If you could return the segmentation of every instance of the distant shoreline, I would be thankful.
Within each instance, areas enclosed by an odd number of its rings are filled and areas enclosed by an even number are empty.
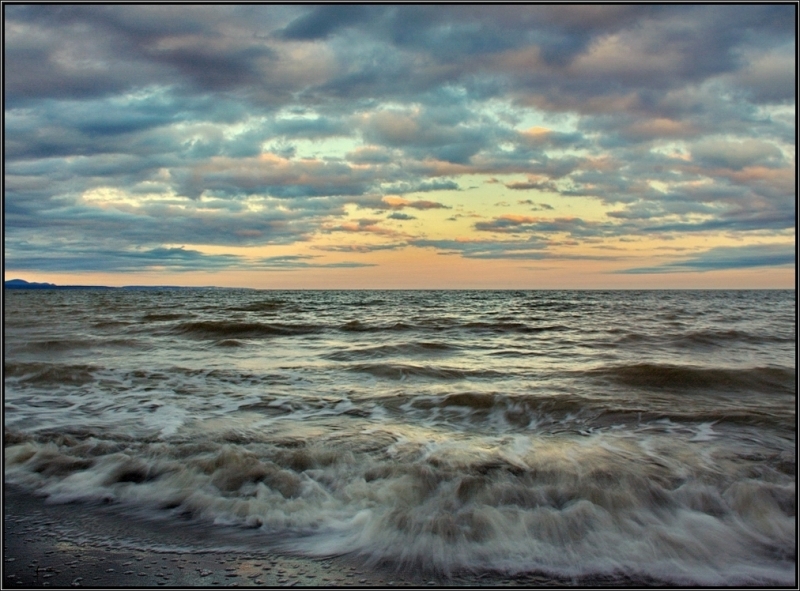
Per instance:
[[[93,285],[58,285],[50,283],[29,282],[19,279],[13,279],[4,282],[4,289],[21,290],[118,290],[135,291],[204,289],[211,290],[289,291],[362,291],[366,292],[379,291],[479,291],[494,292],[498,291],[509,292],[528,292],[537,291],[548,292],[569,291],[587,292],[650,291],[654,292],[665,291],[795,291],[794,288],[678,288],[671,289],[639,288],[589,288],[573,289],[569,288],[547,289],[525,288],[346,288],[263,288],[241,287],[204,286],[144,285],[116,286]]]
[[[44,290],[171,290],[194,289],[248,289],[246,288],[224,288],[212,286],[197,287],[185,286],[151,286],[137,285],[116,287],[112,286],[96,285],[59,285],[48,283],[29,282],[19,279],[13,279],[4,282],[4,289],[11,289]]]

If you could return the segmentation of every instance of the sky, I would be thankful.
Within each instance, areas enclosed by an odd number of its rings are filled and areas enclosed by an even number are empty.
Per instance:
[[[5,5],[4,9],[4,277],[67,284],[212,286],[321,289],[470,288],[533,289],[793,288],[795,284],[796,219],[796,5],[782,5],[168,5]]]

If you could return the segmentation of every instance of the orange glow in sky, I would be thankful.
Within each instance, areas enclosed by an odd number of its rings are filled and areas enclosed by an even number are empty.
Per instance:
[[[259,5],[203,8],[120,5],[102,7],[103,19],[89,6],[8,6],[6,13],[4,277],[63,284],[142,285],[205,285],[263,288],[515,288],[793,288],[795,284],[795,35],[793,6],[691,5],[598,7],[587,20],[584,6],[503,6],[490,13],[471,6],[336,7]]]

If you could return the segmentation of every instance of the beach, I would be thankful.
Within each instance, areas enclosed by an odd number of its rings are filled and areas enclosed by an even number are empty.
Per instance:
[[[794,305],[792,292],[283,292],[188,290],[143,292],[10,290],[5,308],[4,463],[7,574],[12,585],[175,586],[540,586],[545,585],[676,586],[790,586],[796,582],[796,391]]]
[[[585,584],[589,581],[559,579],[545,574],[528,573],[509,576],[498,573],[453,573],[449,576],[412,570],[399,570],[389,565],[368,565],[354,557],[310,558],[271,551],[265,548],[257,550],[253,540],[228,532],[227,543],[220,548],[220,538],[226,539],[226,534],[197,527],[174,528],[173,524],[134,520],[110,507],[91,507],[75,504],[52,504],[10,486],[6,487],[4,501],[3,588],[44,588],[90,587],[101,588],[152,587],[382,587],[564,587]],[[607,578],[590,581],[593,586],[638,585],[632,580]],[[657,585],[657,581],[647,581],[647,586]]]
[[[3,587],[141,587],[164,586],[176,587],[239,586],[375,586],[428,584],[410,573],[394,573],[390,570],[366,569],[356,563],[339,558],[311,559],[246,548],[244,540],[232,537],[220,548],[220,532],[214,532],[214,547],[210,547],[212,532],[199,527],[175,528],[166,523],[136,521],[109,508],[90,507],[74,504],[47,504],[43,500],[8,486],[5,493]]]
[[[4,581],[6,587],[64,587],[73,586],[96,587],[163,586],[193,587],[198,586],[382,586],[390,583],[411,584],[410,575],[396,576],[397,581],[386,580],[389,572],[367,571],[340,559],[323,559],[313,560],[236,547],[234,541],[226,548],[208,548],[207,533],[198,528],[177,530],[163,523],[139,522],[108,509],[70,504],[47,504],[42,500],[9,487],[5,496]]]
[[[51,504],[11,486],[6,488],[4,497],[3,588],[31,588],[224,587],[397,587],[414,588],[447,587],[459,588],[472,587],[489,588],[522,587],[566,588],[570,587],[645,588],[669,586],[666,582],[647,577],[605,576],[567,578],[538,573],[461,572],[448,575],[411,569],[401,569],[389,564],[369,565],[356,557],[340,556],[312,558],[255,548],[252,537],[248,540],[228,531],[228,548],[219,548],[220,532],[201,528],[173,528],[174,524],[137,521],[109,507],[88,507],[76,504]]]

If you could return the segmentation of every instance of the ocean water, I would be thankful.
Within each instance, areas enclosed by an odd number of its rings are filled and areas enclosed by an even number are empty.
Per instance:
[[[222,528],[250,528],[254,540],[311,556],[351,553],[371,561],[449,573],[460,571],[538,572],[567,577],[619,574],[684,585],[794,584],[796,563],[796,292],[792,291],[283,291],[190,289],[154,291],[5,291],[5,480],[55,502],[111,503],[132,514]]]

